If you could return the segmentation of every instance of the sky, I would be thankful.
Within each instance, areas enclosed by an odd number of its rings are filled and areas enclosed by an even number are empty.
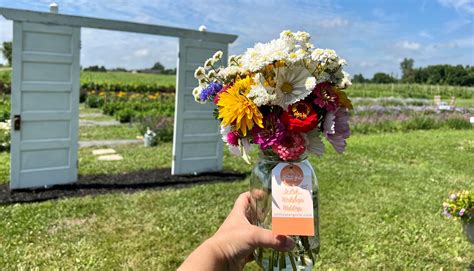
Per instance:
[[[65,14],[121,20],[178,27],[198,30],[201,25],[205,25],[208,31],[235,34],[239,36],[237,40],[229,46],[229,54],[241,54],[258,42],[266,42],[278,37],[281,30],[304,31],[311,33],[311,42],[318,48],[331,48],[348,61],[347,71],[352,74],[362,73],[366,77],[370,77],[376,72],[384,72],[400,77],[399,63],[406,57],[415,59],[415,67],[437,64],[453,64],[474,65],[474,0],[299,0],[289,1],[253,0],[211,0],[207,1],[179,0],[56,0],[59,6],[59,12]],[[92,65],[103,65],[108,68],[123,67],[130,69],[137,69],[150,67],[158,61],[168,68],[176,68],[177,48],[177,39],[173,38],[124,32],[90,29],[84,28],[82,34],[81,66],[86,67]],[[48,12],[51,1],[35,0],[0,0],[0,7],[24,9]],[[0,16],[0,42],[12,40],[12,23]]]

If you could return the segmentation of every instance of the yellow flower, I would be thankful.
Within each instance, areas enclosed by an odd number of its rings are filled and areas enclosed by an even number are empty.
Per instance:
[[[241,131],[244,136],[253,128],[254,123],[263,128],[262,118],[263,117],[257,106],[248,98],[245,96],[249,93],[252,82],[251,77],[246,77],[245,79],[237,80],[234,85],[221,94],[219,96],[219,100],[217,104],[219,107],[219,113],[218,117],[221,118],[224,126],[234,125],[236,129]]]
[[[338,96],[339,102],[341,106],[346,108],[349,109],[353,109],[352,103],[351,102],[349,98],[348,98],[346,93],[336,88],[334,88],[334,90],[337,96]]]

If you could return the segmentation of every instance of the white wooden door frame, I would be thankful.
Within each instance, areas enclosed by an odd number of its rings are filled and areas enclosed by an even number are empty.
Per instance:
[[[10,189],[27,188],[69,183],[77,181],[78,122],[80,63],[80,28],[75,27],[39,24],[15,21],[13,25],[13,61],[12,84],[12,108],[11,112],[12,120],[11,174]],[[56,48],[50,44],[59,39],[64,43],[55,43]],[[16,120],[20,126],[18,130],[14,129]],[[60,70],[61,74],[52,74],[56,70]]]
[[[12,116],[21,115],[23,121],[40,120],[41,116],[31,112],[25,115],[21,108],[22,98],[21,90],[23,86],[21,82],[23,60],[24,56],[33,61],[41,61],[37,54],[29,55],[22,51],[22,42],[23,36],[19,34],[21,24],[39,24],[48,25],[51,29],[68,27],[75,30],[77,51],[80,47],[80,27],[84,27],[138,33],[175,37],[179,38],[180,46],[185,44],[194,44],[204,50],[208,58],[214,50],[224,50],[224,60],[227,56],[227,46],[237,39],[236,35],[193,30],[173,27],[87,17],[58,14],[0,7],[0,12],[6,19],[14,21],[13,61],[12,98]],[[178,59],[177,91],[172,170],[172,174],[184,174],[208,171],[216,171],[222,169],[222,143],[217,129],[210,132],[204,130],[219,126],[209,113],[209,108],[195,104],[193,110],[186,110],[186,104],[191,104],[182,98],[190,99],[192,87],[183,87],[198,65],[202,64],[202,60],[191,63],[182,62]],[[77,129],[71,128],[78,123],[75,120],[70,128],[70,145],[65,140],[53,142],[41,142],[43,147],[32,141],[28,142],[22,141],[19,133],[13,130],[11,148],[12,152],[11,167],[11,189],[41,186],[48,184],[68,183],[77,180],[77,169],[76,165],[78,136]],[[21,172],[21,160],[20,155],[14,152],[44,148],[45,144],[51,146],[70,146],[70,152],[76,156],[69,156],[68,166],[74,165],[66,178],[62,178],[51,176],[49,181],[23,183],[19,180]],[[79,95],[79,65],[75,65],[72,71],[75,75],[71,80],[72,88],[70,88],[74,95]],[[71,103],[70,114],[78,119],[78,98],[74,97]],[[200,121],[213,120],[202,127],[196,126],[191,127],[184,121],[193,119]],[[64,84],[49,84],[50,91],[65,91]],[[49,55],[51,61],[63,61],[69,56],[59,55],[54,53]],[[80,54],[78,50],[76,54],[71,55],[72,61],[79,64]],[[60,114],[49,116],[50,120],[54,119],[59,120],[65,118]],[[215,144],[210,153],[206,154],[210,149],[205,146]],[[46,175],[37,170],[38,176]],[[180,53],[188,52],[180,47]],[[198,153],[202,153],[202,157],[196,157]],[[25,86],[32,88],[34,83]],[[188,147],[180,146],[188,143]],[[211,159],[215,163],[210,166]]]
[[[179,38],[179,47],[177,73],[175,115],[175,121],[173,141],[173,150],[172,175],[192,174],[205,172],[220,171],[222,168],[223,145],[220,134],[220,129],[218,121],[214,120],[212,104],[201,105],[195,102],[192,93],[193,88],[196,86],[196,79],[193,77],[195,69],[204,63],[207,58],[212,57],[213,53],[219,50],[223,51],[223,59],[227,59],[227,55],[228,45],[224,43],[204,41],[200,40]]]

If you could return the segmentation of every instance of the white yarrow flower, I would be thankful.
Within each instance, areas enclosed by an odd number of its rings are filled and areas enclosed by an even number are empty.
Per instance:
[[[311,76],[307,78],[305,84],[305,88],[308,90],[312,90],[310,91],[314,90],[315,87],[317,83],[316,78]]]
[[[309,33],[303,31],[299,31],[295,33],[294,36],[296,40],[297,41],[304,44],[308,42],[310,38],[310,37]]]
[[[264,80],[263,76],[259,73],[255,75],[254,80],[255,84],[251,86],[251,88],[248,94],[247,95],[248,98],[252,99],[252,100],[257,106],[268,105],[272,104],[273,102],[276,98],[276,96],[274,88],[269,87],[265,87],[263,84]]]

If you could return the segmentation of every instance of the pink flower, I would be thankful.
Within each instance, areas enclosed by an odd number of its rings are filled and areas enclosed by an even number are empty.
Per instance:
[[[226,135],[227,143],[230,145],[234,146],[238,146],[238,141],[240,137],[240,134],[236,131],[231,131]]]
[[[264,128],[261,128],[255,125],[252,131],[253,139],[255,144],[259,144],[261,149],[264,150],[270,147],[276,142],[280,141],[284,135],[285,130],[285,126],[278,117],[275,113],[269,113],[264,120]]]
[[[291,160],[296,160],[305,152],[306,148],[305,146],[306,144],[304,137],[300,133],[286,132],[281,141],[277,142],[272,145],[272,150],[281,157],[280,158],[286,161]]]
[[[325,108],[329,111],[335,111],[338,106],[339,102],[339,99],[335,91],[333,90],[334,86],[327,82],[323,82],[316,85],[315,90],[314,88],[313,93],[316,97],[313,102],[321,108]]]
[[[323,132],[325,136],[332,145],[337,152],[341,153],[345,150],[346,144],[346,140],[350,135],[350,130],[348,120],[349,122],[349,116],[347,108],[338,107],[335,112],[328,111],[323,125]]]

